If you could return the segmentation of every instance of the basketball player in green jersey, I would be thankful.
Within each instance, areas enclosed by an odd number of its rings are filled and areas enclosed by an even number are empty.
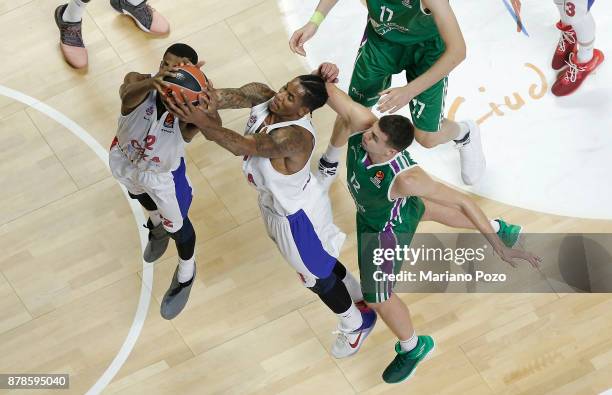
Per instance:
[[[388,260],[377,266],[374,262],[374,249],[395,249],[396,245],[405,246],[409,245],[420,221],[435,221],[451,227],[477,229],[485,236],[501,259],[515,266],[517,259],[526,260],[535,267],[541,259],[530,253],[513,248],[517,242],[519,227],[508,224],[501,220],[489,221],[479,207],[466,195],[431,179],[411,158],[406,148],[412,143],[414,127],[408,119],[399,115],[387,115],[378,120],[369,109],[355,102],[333,84],[327,83],[328,103],[349,127],[343,130],[361,131],[349,136],[348,132],[336,135],[337,141],[344,146],[348,140],[347,167],[347,179],[348,187],[357,207],[356,219],[357,223],[358,257],[362,289],[365,301],[374,309],[399,339],[395,347],[397,355],[383,373],[383,380],[389,383],[398,383],[408,378],[414,371],[418,363],[430,353],[434,346],[434,340],[429,336],[416,336],[407,306],[392,292],[394,283],[388,280],[388,275],[399,273],[402,261]]]
[[[486,165],[478,126],[474,121],[456,122],[443,118],[448,75],[455,67],[465,59],[466,47],[459,25],[447,0],[366,0],[368,15],[367,27],[356,60],[348,93],[353,100],[367,107],[372,107],[380,99],[378,111],[394,113],[409,103],[413,123],[415,127],[415,138],[423,147],[430,148],[454,140],[460,150],[462,180],[469,185],[476,183],[484,173]],[[298,54],[305,55],[303,46],[316,32],[325,15],[334,7],[338,0],[320,0],[314,15],[307,24],[293,34],[290,40],[290,48]],[[339,144],[336,137],[346,129],[346,125],[338,117],[330,144],[320,163],[320,173],[329,180],[335,174],[340,155]],[[389,89],[392,75],[404,72],[408,84],[402,87]]]

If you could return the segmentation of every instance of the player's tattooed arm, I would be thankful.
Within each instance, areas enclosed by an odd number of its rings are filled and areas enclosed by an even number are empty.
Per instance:
[[[309,133],[301,128],[290,127],[277,129],[273,133],[269,134],[264,133],[244,136],[234,131],[219,126],[209,128],[201,131],[207,139],[214,141],[221,146],[237,156],[255,156],[271,158],[285,158],[294,155],[311,151],[313,143]]]
[[[275,95],[275,91],[265,84],[254,82],[245,85],[240,88],[216,89],[217,103],[218,109],[232,109],[249,108],[267,101]]]

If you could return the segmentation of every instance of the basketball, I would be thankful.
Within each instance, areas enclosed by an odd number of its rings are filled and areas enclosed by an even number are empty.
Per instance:
[[[175,77],[165,77],[164,81],[169,85],[165,92],[165,97],[170,97],[171,93],[173,92],[176,99],[182,102],[181,89],[188,99],[188,100],[194,103],[198,101],[198,96],[207,85],[207,79],[204,73],[197,67],[188,65],[179,67]]]

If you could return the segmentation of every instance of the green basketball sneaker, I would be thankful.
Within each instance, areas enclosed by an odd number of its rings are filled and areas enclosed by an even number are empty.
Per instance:
[[[499,218],[494,220],[500,225],[499,232],[498,230],[497,234],[507,248],[513,248],[518,242],[523,228],[519,225],[510,224],[506,222],[503,219]]]
[[[401,350],[400,342],[396,342],[395,349],[397,354],[395,358],[384,371],[382,377],[386,383],[393,384],[402,382],[408,379],[415,371],[418,364],[434,350],[435,343],[432,337],[428,336],[418,336],[418,342],[416,346],[413,350],[406,352]]]

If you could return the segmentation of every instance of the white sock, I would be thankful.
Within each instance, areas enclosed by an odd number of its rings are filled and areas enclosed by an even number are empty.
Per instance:
[[[131,5],[136,6],[142,3],[145,0],[127,0]]]
[[[153,226],[155,226],[159,225],[162,221],[161,215],[160,214],[158,210],[154,210],[156,211],[148,211],[149,217],[151,219]]]
[[[78,22],[82,20],[82,16],[85,10],[87,3],[85,3],[80,0],[70,0],[62,16],[63,22]]]
[[[453,140],[459,141],[465,138],[465,137],[469,132],[470,131],[469,126],[467,122],[461,121],[462,122],[457,122],[459,129],[458,135]]]
[[[558,9],[560,17],[560,19],[562,19],[565,13],[564,10],[564,0],[554,0],[554,2]]]
[[[358,329],[362,326],[363,322],[361,313],[354,303],[351,303],[351,305],[347,311],[343,313],[337,315],[340,321],[339,325],[339,329],[344,332],[350,332],[354,331]]]
[[[418,342],[418,336],[416,336],[416,333],[412,333],[414,334],[407,340],[400,340],[400,344],[402,351],[408,352],[409,351],[413,350],[416,346]]]
[[[346,287],[352,300],[356,302],[362,301],[364,299],[359,281],[347,270],[344,278],[342,281]]]
[[[493,229],[495,233],[499,232],[500,228],[500,223],[495,220],[490,220],[490,223],[493,228]]]
[[[578,63],[586,63],[592,59],[595,39],[595,32],[596,28],[594,19],[590,11],[587,15],[577,22],[574,26],[578,43]]]
[[[329,144],[326,151],[323,155],[323,157],[327,162],[334,163],[339,162],[340,157],[342,152],[342,147],[336,147],[329,143]]]
[[[177,275],[179,283],[183,283],[187,282],[193,278],[195,267],[195,254],[193,257],[187,260],[183,260],[179,258],[178,271],[178,275]]]

